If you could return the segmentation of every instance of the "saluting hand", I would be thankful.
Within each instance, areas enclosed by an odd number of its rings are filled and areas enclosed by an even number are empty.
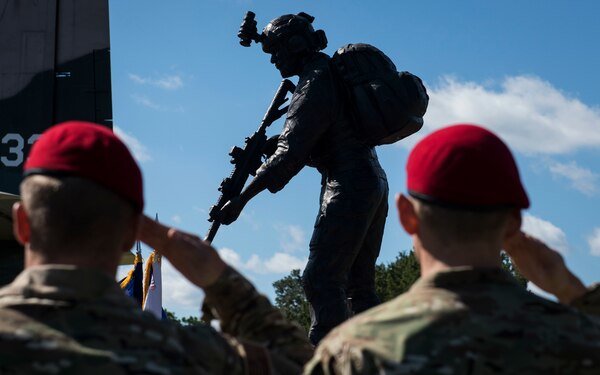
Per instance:
[[[191,282],[199,287],[204,288],[215,282],[226,268],[226,264],[220,257],[215,249],[197,236],[167,227],[144,215],[140,228],[138,239],[153,248],[168,259],[173,265],[178,270]]]
[[[560,302],[567,304],[586,292],[585,286],[567,267],[562,256],[557,252],[549,247],[541,241],[523,232],[518,232],[517,234],[509,238],[504,241],[504,248],[513,261],[518,270],[528,279],[542,289],[556,296]]]

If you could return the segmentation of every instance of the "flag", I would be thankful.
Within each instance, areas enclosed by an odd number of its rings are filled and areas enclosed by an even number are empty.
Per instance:
[[[141,249],[138,241],[134,260],[133,267],[129,272],[126,277],[119,281],[120,287],[125,293],[127,295],[135,299],[140,307],[142,307],[143,297],[143,260],[141,254]]]
[[[147,260],[145,268],[144,281],[144,289],[143,310],[151,312],[158,319],[164,319],[166,316],[162,308],[162,289],[161,266],[161,256],[155,250]]]

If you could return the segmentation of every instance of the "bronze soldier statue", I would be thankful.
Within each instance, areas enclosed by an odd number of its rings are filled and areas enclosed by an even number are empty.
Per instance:
[[[255,21],[247,16],[239,32],[243,45],[249,45],[250,40],[260,41],[264,52],[271,55],[271,61],[284,77],[299,76],[299,81],[293,94],[282,133],[278,138],[276,150],[259,169],[255,177],[239,196],[228,202],[219,213],[219,221],[224,224],[229,224],[236,220],[245,205],[256,195],[266,189],[273,193],[279,191],[306,165],[316,168],[322,174],[320,205],[311,240],[309,260],[302,277],[304,290],[311,307],[310,341],[315,345],[334,327],[351,316],[377,305],[379,300],[375,292],[374,274],[376,260],[379,254],[388,208],[388,186],[386,176],[379,163],[374,147],[363,142],[357,135],[341,84],[330,64],[330,57],[321,52],[328,44],[323,30],[314,30],[312,25],[313,17],[305,13],[283,15],[273,20],[258,35]]]

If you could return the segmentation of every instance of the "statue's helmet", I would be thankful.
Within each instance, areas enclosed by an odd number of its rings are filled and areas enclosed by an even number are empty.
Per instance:
[[[264,29],[261,36],[261,43],[264,52],[272,54],[282,48],[286,48],[290,53],[297,54],[313,51],[319,51],[327,47],[327,40],[323,30],[319,30],[315,31],[312,25],[314,18],[306,13],[302,12],[296,15],[290,14],[281,16],[271,21]]]

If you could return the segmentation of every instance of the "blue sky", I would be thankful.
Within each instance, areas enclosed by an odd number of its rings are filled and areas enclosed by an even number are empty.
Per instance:
[[[245,11],[254,10],[260,29],[280,14],[304,11],[316,17],[314,26],[325,30],[329,40],[328,54],[346,43],[367,42],[386,52],[401,70],[408,70],[422,77],[430,93],[430,105],[423,131],[399,144],[377,148],[390,183],[390,206],[395,193],[405,190],[404,165],[411,146],[424,135],[443,125],[460,122],[477,122],[497,132],[514,151],[533,206],[525,212],[525,229],[547,241],[564,254],[568,264],[586,283],[600,280],[600,157],[600,77],[599,24],[600,4],[592,1],[481,2],[315,1],[182,0],[176,1],[110,1],[111,43],[114,125],[133,151],[143,167],[148,215],[159,214],[160,220],[203,236],[208,228],[207,211],[217,198],[219,181],[230,173],[228,150],[256,130],[281,78],[259,46],[242,48],[235,37]],[[214,242],[224,258],[242,270],[264,292],[273,298],[272,282],[304,264],[318,204],[319,174],[307,167],[282,191],[275,195],[264,192],[249,203],[239,221],[220,230]],[[164,264],[164,306],[180,315],[197,314],[202,293],[185,282],[170,265]],[[411,246],[409,237],[400,230],[395,210],[390,210],[379,261],[389,262]],[[269,129],[272,135],[282,128],[281,120]]]

